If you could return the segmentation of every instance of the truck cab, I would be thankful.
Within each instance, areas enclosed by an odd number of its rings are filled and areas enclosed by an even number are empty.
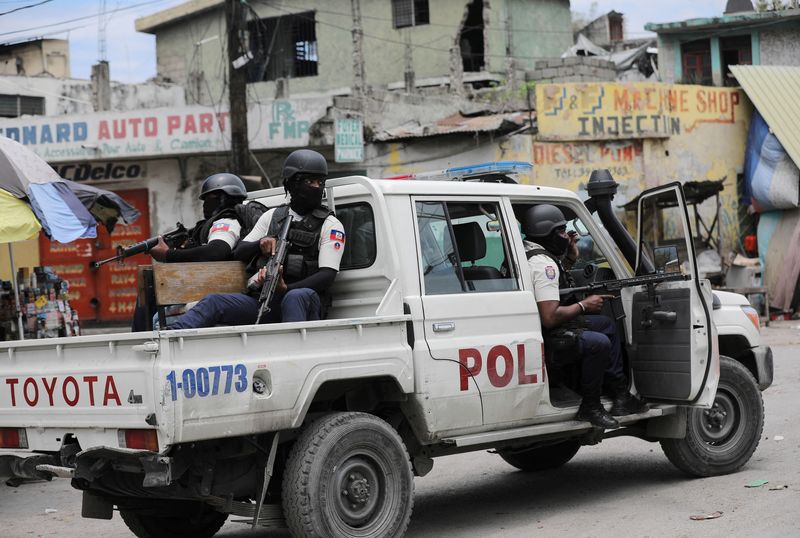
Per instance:
[[[616,184],[607,172],[592,178],[587,202],[566,190],[514,183],[512,176],[530,169],[527,163],[492,163],[431,176],[386,180],[352,177],[328,181],[327,201],[345,227],[345,251],[327,319],[313,322],[206,328],[0,344],[0,425],[2,448],[36,452],[34,463],[0,455],[0,465],[27,476],[67,476],[84,495],[84,517],[110,518],[115,505],[133,532],[140,536],[169,536],[175,527],[212,536],[230,513],[245,516],[255,525],[271,519],[285,523],[296,536],[402,536],[411,516],[414,477],[430,472],[435,458],[475,450],[493,449],[508,463],[527,472],[565,465],[582,446],[625,434],[661,444],[670,461],[689,475],[704,476],[733,472],[745,464],[756,448],[764,422],[760,389],[748,365],[721,355],[712,290],[698,275],[691,240],[679,249],[652,232],[654,222],[668,221],[676,234],[691,238],[681,184],[665,185],[641,194],[636,241],[616,219],[611,204]],[[622,428],[605,431],[575,418],[580,399],[571,386],[551,386],[541,325],[518,217],[529,206],[544,203],[558,205],[581,236],[581,263],[572,268],[579,285],[612,290],[618,308],[608,310],[624,337],[625,366],[634,392],[650,403],[647,411],[621,418]],[[252,194],[270,208],[284,202],[278,189]],[[87,392],[78,380],[102,376],[105,392]],[[41,398],[31,399],[41,383]]]

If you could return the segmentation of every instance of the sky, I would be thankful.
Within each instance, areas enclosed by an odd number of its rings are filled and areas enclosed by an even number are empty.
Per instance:
[[[70,39],[71,74],[73,78],[88,79],[92,65],[98,61],[98,28],[101,20],[105,23],[107,56],[112,80],[122,82],[142,82],[156,76],[155,35],[135,32],[135,19],[183,3],[184,0],[106,0],[105,17],[99,17],[101,0],[0,0],[0,43],[16,42],[39,37]],[[721,15],[727,0],[571,0],[572,10],[588,16],[598,16],[613,9],[624,14],[626,36],[635,38],[651,35],[643,30],[646,22],[664,22]],[[350,0],[330,0],[344,3],[349,9]]]

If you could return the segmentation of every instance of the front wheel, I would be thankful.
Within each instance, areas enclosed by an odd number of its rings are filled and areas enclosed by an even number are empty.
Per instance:
[[[228,514],[219,512],[210,506],[199,502],[165,500],[146,508],[119,506],[120,514],[127,527],[139,538],[210,538],[214,536],[226,521]]]
[[[693,408],[687,409],[687,430],[685,438],[661,440],[661,445],[666,457],[678,468],[691,476],[704,477],[726,474],[736,471],[747,463],[758,445],[763,427],[764,411],[761,393],[753,376],[743,365],[724,355],[720,360],[720,379],[714,403],[711,409]]]
[[[377,417],[366,413],[347,412],[328,415],[310,424],[295,442],[285,468],[282,490],[282,496],[285,519],[294,537],[348,537],[373,538],[403,535],[408,525],[413,505],[413,476],[408,454],[399,435],[389,424]]]

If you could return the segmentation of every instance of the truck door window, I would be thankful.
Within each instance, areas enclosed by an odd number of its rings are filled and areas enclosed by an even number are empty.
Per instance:
[[[681,272],[689,275],[687,244],[683,222],[676,192],[671,190],[657,195],[648,197],[642,201],[640,217],[641,218],[640,255],[650,260],[650,265],[660,272]],[[639,260],[639,270],[645,265]]]
[[[417,202],[416,207],[420,238],[421,270],[424,277],[425,293],[429,295],[470,292],[505,291],[519,289],[516,276],[513,272],[514,265],[509,262],[509,246],[506,229],[497,203],[437,202]]]
[[[377,250],[376,246],[374,216],[371,206],[365,202],[344,205],[337,205],[336,216],[341,221],[344,228],[346,239],[345,247],[340,266],[340,270],[346,270],[363,268],[371,266],[375,260]]]

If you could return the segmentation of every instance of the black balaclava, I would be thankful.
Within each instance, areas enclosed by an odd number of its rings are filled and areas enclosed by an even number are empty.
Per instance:
[[[206,196],[203,200],[203,215],[205,219],[211,218],[219,212],[231,207],[235,206],[238,201],[235,197],[231,197],[224,192],[215,193],[211,196]]]
[[[537,237],[537,242],[549,252],[557,256],[562,256],[566,253],[570,243],[569,237],[564,237],[555,229],[546,237],[539,239]]]
[[[290,207],[299,214],[305,214],[321,206],[324,189],[321,187],[315,187],[308,185],[299,177],[290,184],[289,191],[291,196],[290,203]]]

